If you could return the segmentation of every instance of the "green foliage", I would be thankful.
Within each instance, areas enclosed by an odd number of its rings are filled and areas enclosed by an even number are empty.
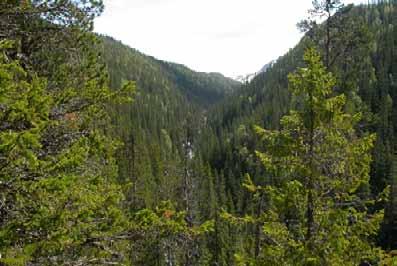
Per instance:
[[[239,214],[255,214],[258,203],[257,199],[253,202],[241,186],[243,173],[249,173],[254,183],[258,185],[263,185],[277,182],[276,175],[269,175],[265,169],[259,167],[254,150],[263,150],[263,143],[251,125],[255,124],[262,128],[279,129],[281,118],[292,108],[297,109],[299,102],[288,90],[288,74],[298,67],[303,67],[303,53],[306,47],[315,45],[325,62],[327,38],[329,41],[329,65],[327,70],[332,73],[336,81],[332,89],[332,95],[344,94],[343,111],[351,115],[361,112],[361,118],[354,126],[358,136],[364,136],[369,133],[376,133],[377,137],[372,150],[372,159],[370,167],[370,183],[360,186],[360,194],[373,200],[381,197],[385,188],[393,182],[391,172],[394,158],[396,122],[395,64],[393,60],[395,54],[396,20],[396,6],[394,1],[373,1],[368,5],[338,7],[330,12],[333,16],[325,18],[330,23],[307,24],[309,30],[299,44],[274,62],[264,73],[260,73],[250,82],[229,96],[209,113],[209,125],[202,146],[204,160],[210,162],[211,167],[226,173],[225,188],[231,196]],[[395,242],[389,226],[383,226],[378,244],[386,247],[384,236],[390,237],[390,241]],[[369,208],[370,212],[383,209],[384,201],[371,201],[376,204]],[[244,237],[250,243],[249,237],[255,234],[252,228],[247,228]],[[386,207],[386,213],[391,212],[392,208]],[[329,39],[327,35],[327,26],[330,30]],[[393,215],[385,214],[385,219]]]
[[[116,171],[114,156],[117,144],[93,126],[96,117],[100,118],[103,113],[102,107],[109,98],[116,100],[119,96],[105,88],[98,88],[95,80],[89,81],[79,95],[74,92],[74,99],[79,99],[88,104],[80,112],[67,113],[54,119],[53,112],[60,106],[57,98],[47,90],[47,82],[33,73],[26,72],[18,62],[7,58],[4,49],[10,47],[9,42],[1,43],[0,72],[1,77],[0,101],[2,110],[0,118],[1,189],[2,209],[0,253],[4,262],[22,264],[29,262],[47,264],[50,258],[56,263],[65,263],[78,254],[82,257],[110,258],[111,251],[102,251],[102,245],[107,246],[109,242],[102,239],[120,232],[128,222],[121,209],[121,202],[123,198],[120,187],[115,183]],[[93,246],[94,239],[99,239]]]
[[[143,209],[135,213],[132,218],[133,224],[131,231],[134,240],[131,244],[132,256],[132,262],[138,265],[146,264],[153,265],[157,264],[164,265],[171,263],[175,263],[179,265],[186,260],[184,251],[189,247],[186,240],[196,239],[205,235],[213,231],[213,221],[208,221],[198,226],[191,227],[186,221],[186,213],[182,211],[177,211],[171,202],[163,202],[153,210]]]
[[[302,24],[308,32],[300,43],[239,89],[239,83],[215,73],[197,73],[181,65],[162,61],[142,54],[108,37],[97,37],[91,33],[94,18],[103,11],[102,1],[53,0],[49,1],[21,1],[7,0],[0,3],[0,262],[9,265],[258,265],[357,265],[363,262],[382,265],[393,265],[395,254],[395,193],[394,153],[395,141],[396,66],[394,62],[397,10],[393,1],[382,1],[366,6],[341,6],[338,1],[314,1],[313,15],[326,15],[326,20],[321,25],[309,20]],[[319,53],[311,49],[302,58],[307,46],[315,46]],[[389,198],[383,219],[382,204]],[[378,243],[376,236],[381,223],[382,233]],[[382,252],[376,245],[380,244],[389,250]]]
[[[104,125],[110,126],[106,108],[112,103],[129,102],[134,86],[128,82],[122,89],[115,91],[108,90],[106,74],[97,62],[97,55],[93,50],[96,40],[88,31],[91,27],[93,18],[101,9],[101,1],[49,1],[28,1],[24,4],[17,1],[7,1],[0,4],[3,28],[1,45],[0,68],[1,75],[0,94],[0,163],[1,199],[0,244],[1,262],[13,265],[61,265],[73,263],[85,264],[89,261],[99,264],[111,262],[125,262],[126,258],[119,256],[125,249],[113,241],[116,236],[129,228],[129,222],[122,208],[124,197],[120,185],[116,182],[117,172],[115,153],[119,144],[104,131]]]
[[[112,108],[112,118],[115,125],[114,134],[125,143],[118,157],[119,177],[124,183],[133,183],[127,197],[132,210],[146,207],[153,208],[162,201],[172,200],[180,207],[184,204],[180,195],[183,186],[184,162],[185,152],[183,147],[189,134],[189,140],[193,145],[193,153],[198,162],[190,163],[190,168],[196,165],[192,171],[195,176],[202,176],[202,164],[199,160],[200,152],[198,141],[200,137],[201,127],[206,123],[203,117],[204,109],[213,104],[240,84],[220,75],[194,72],[183,66],[161,61],[143,54],[116,41],[109,37],[101,37],[104,63],[107,65],[111,87],[116,90],[126,80],[135,80],[137,92],[133,105],[126,104]],[[193,121],[192,117],[200,117]]]
[[[262,232],[260,238],[261,252],[251,263],[258,265],[356,265],[365,260],[377,262],[379,252],[371,242],[371,237],[376,235],[383,213],[369,214],[368,203],[359,190],[368,183],[371,158],[369,153],[375,139],[374,134],[358,137],[354,130],[355,124],[359,122],[361,115],[351,115],[344,112],[345,99],[343,95],[332,96],[332,89],[336,82],[333,76],[326,71],[317,52],[313,49],[308,49],[304,58],[307,65],[289,76],[291,92],[297,107],[281,119],[281,126],[279,130],[266,130],[256,126],[256,131],[264,145],[264,150],[256,153],[266,172],[274,181],[266,186],[256,186],[248,175],[244,186],[256,197],[266,198],[264,210],[255,217],[249,216],[238,220],[262,225]]]

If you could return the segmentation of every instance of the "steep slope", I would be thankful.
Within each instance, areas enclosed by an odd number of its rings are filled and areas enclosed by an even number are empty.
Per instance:
[[[397,69],[396,65],[397,21],[397,5],[391,1],[380,1],[380,3],[367,6],[347,6],[335,15],[332,19],[334,24],[331,55],[334,59],[329,68],[339,80],[335,89],[335,93],[343,93],[348,97],[347,112],[361,112],[365,118],[359,129],[362,132],[376,132],[378,137],[373,154],[374,160],[371,170],[371,192],[376,194],[383,190],[389,180],[395,141],[397,118],[397,102],[396,83]],[[251,174],[257,182],[265,182],[263,175],[257,167],[254,151],[258,145],[251,126],[255,124],[269,128],[277,128],[281,116],[297,101],[291,100],[288,88],[288,74],[294,71],[297,67],[302,66],[302,58],[305,47],[315,44],[325,57],[324,38],[324,29],[320,28],[317,36],[306,35],[296,47],[280,58],[268,68],[266,72],[258,75],[248,84],[227,97],[223,102],[210,111],[210,126],[206,139],[212,140],[213,145],[203,145],[204,153],[214,168],[228,173],[227,189],[234,195],[234,202],[242,208],[244,204],[241,195],[240,187],[242,174],[247,172]]]
[[[225,96],[238,88],[241,84],[216,73],[201,73],[195,72],[182,65],[162,61],[143,54],[109,37],[102,37],[103,47],[103,59],[108,69],[111,87],[117,90],[126,79],[136,81],[137,93],[133,104],[128,104],[114,110],[115,134],[121,138],[125,144],[123,152],[119,157],[119,168],[120,178],[127,183],[134,183],[131,200],[133,208],[138,208],[144,206],[155,206],[162,200],[172,200],[182,205],[181,193],[182,179],[186,165],[186,145],[192,145],[196,158],[200,157],[196,148],[196,141],[201,131],[200,129],[204,123],[203,115],[209,107],[222,100]]]
[[[215,103],[223,99],[228,94],[240,86],[240,83],[232,79],[225,77],[218,73],[202,73],[193,71],[183,65],[159,60],[153,57],[144,55],[138,51],[123,44],[109,37],[102,37],[104,49],[104,60],[108,68],[110,75],[112,87],[120,87],[123,80],[135,80],[142,92],[161,93],[165,90],[172,90],[172,93],[179,94],[184,97],[191,103],[205,107]]]

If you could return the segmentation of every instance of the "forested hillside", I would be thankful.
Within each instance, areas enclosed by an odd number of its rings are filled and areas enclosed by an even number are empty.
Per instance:
[[[397,8],[395,1],[378,1],[370,5],[341,7],[331,1],[328,14],[326,7],[327,1],[323,1],[324,6],[318,5],[313,7],[316,14],[322,13],[327,19],[320,25],[312,21],[302,21],[299,25],[306,34],[299,44],[277,60],[266,72],[258,74],[252,81],[247,83],[211,110],[206,140],[203,144],[203,156],[217,172],[226,173],[225,188],[227,194],[231,195],[233,206],[232,212],[245,215],[250,213],[255,216],[256,208],[266,208],[257,203],[253,204],[253,199],[246,194],[247,188],[243,186],[245,178],[243,173],[248,173],[255,184],[262,186],[277,183],[272,175],[263,167],[255,151],[263,149],[263,140],[253,125],[275,130],[283,129],[279,120],[292,109],[296,108],[300,105],[299,100],[291,94],[288,75],[304,65],[303,55],[307,47],[315,47],[321,54],[326,69],[334,74],[337,81],[334,90],[334,96],[342,92],[347,99],[343,110],[350,114],[361,113],[362,120],[354,127],[360,135],[373,132],[377,136],[372,153],[369,184],[361,189],[369,201],[373,201],[373,205],[367,205],[369,213],[382,209],[385,203],[380,199],[390,185],[390,201],[386,204],[385,217],[379,233],[372,241],[386,248],[396,248],[396,243],[395,188],[395,128],[396,120],[395,109],[396,95],[394,86],[396,39]],[[247,238],[256,234],[250,231]],[[252,254],[256,248],[252,247]]]
[[[243,173],[250,173],[254,180],[262,185],[272,181],[263,179],[264,174],[262,169],[258,169],[253,151],[261,147],[261,142],[255,133],[252,125],[258,125],[277,130],[280,126],[280,118],[297,104],[288,89],[288,74],[298,67],[303,65],[303,54],[306,47],[314,45],[329,62],[327,68],[334,74],[338,81],[335,87],[335,93],[344,93],[347,99],[345,111],[349,113],[361,112],[363,120],[355,127],[360,132],[376,132],[377,138],[372,153],[373,157],[370,176],[370,187],[366,188],[369,197],[375,199],[387,186],[391,185],[391,199],[394,199],[395,174],[393,168],[395,157],[395,139],[394,141],[396,119],[395,110],[396,95],[394,86],[396,39],[396,17],[397,13],[395,1],[382,1],[367,6],[335,8],[337,11],[335,15],[331,16],[321,25],[311,25],[306,35],[298,45],[288,53],[277,60],[274,65],[232,95],[226,98],[223,104],[215,107],[210,114],[212,133],[218,144],[211,147],[207,154],[213,167],[229,173],[230,180],[240,179]],[[386,217],[378,241],[382,246],[395,248],[396,240],[394,204],[390,202],[386,211]],[[235,196],[235,201],[239,206],[239,210],[245,212],[246,204],[240,194],[244,188],[237,182],[227,187]],[[377,204],[370,209],[381,208],[382,204]],[[326,35],[329,31],[329,42]],[[306,27],[308,22],[302,23]]]
[[[158,93],[166,93],[163,91],[172,91],[168,94],[183,96],[189,103],[205,107],[214,104],[223,99],[225,95],[229,94],[241,84],[231,79],[225,77],[218,73],[203,73],[195,72],[182,65],[159,60],[141,53],[109,37],[102,37],[104,61],[108,67],[112,87],[118,88],[122,85],[123,80],[135,80],[143,92]]]
[[[242,84],[215,73],[197,73],[181,65],[158,60],[152,57],[147,56],[108,37],[103,37],[103,58],[109,72],[110,86],[115,89],[120,87],[126,80],[133,80],[136,84],[137,92],[134,98],[134,104],[125,104],[114,109],[115,134],[124,141],[124,153],[119,156],[118,161],[120,178],[128,182],[134,180],[134,190],[133,194],[134,208],[149,206],[153,207],[165,200],[171,200],[182,204],[181,191],[184,185],[182,180],[187,162],[193,155],[199,157],[200,152],[196,142],[201,133],[201,129],[205,121],[204,117],[208,109],[240,86]],[[203,164],[197,160],[196,164]]]
[[[297,24],[305,35],[297,45],[244,85],[217,73],[195,72],[182,65],[164,61],[148,56],[109,37],[93,34],[93,21],[106,7],[99,0],[3,0],[0,6],[0,265],[297,265],[395,265],[397,261],[397,181],[396,132],[397,1],[383,0],[360,6],[343,6],[339,0],[315,0],[309,18]]]
[[[157,60],[144,55],[109,38],[95,36],[92,32],[93,20],[104,8],[101,1],[10,1],[0,2],[1,42],[1,92],[0,97],[1,117],[0,150],[1,202],[0,258],[4,265],[136,265],[149,265],[162,264],[169,260],[185,261],[191,259],[191,242],[212,229],[211,222],[203,218],[194,223],[185,216],[192,203],[192,191],[188,191],[193,167],[200,168],[190,161],[196,153],[192,134],[198,135],[192,127],[198,128],[201,115],[207,108],[240,84],[217,74],[196,73],[182,66]]]

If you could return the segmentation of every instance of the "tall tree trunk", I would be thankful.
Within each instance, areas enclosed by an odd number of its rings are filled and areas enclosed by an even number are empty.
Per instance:
[[[306,240],[308,241],[312,238],[313,234],[314,224],[315,223],[314,218],[314,199],[313,195],[314,189],[314,128],[315,116],[313,102],[313,93],[309,91],[310,105],[310,112],[309,141],[309,173],[307,183],[307,191],[308,189],[307,198],[307,227]]]
[[[329,70],[330,64],[330,47],[331,41],[330,30],[331,24],[330,26],[331,12],[331,0],[327,0],[326,3],[326,11],[327,15],[326,26],[326,54],[325,63],[327,70]]]

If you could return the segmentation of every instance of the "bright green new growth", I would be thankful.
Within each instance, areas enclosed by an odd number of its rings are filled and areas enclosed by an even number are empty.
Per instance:
[[[176,249],[182,239],[189,241],[213,230],[213,222],[209,221],[196,226],[189,226],[185,220],[186,213],[175,210],[171,203],[165,202],[154,210],[142,209],[134,213],[127,209],[125,205],[124,189],[118,181],[115,153],[120,144],[105,133],[101,123],[108,122],[106,107],[113,103],[130,101],[129,95],[134,92],[134,83],[128,83],[120,90],[112,91],[101,83],[102,76],[88,80],[79,90],[72,88],[61,94],[53,93],[48,90],[46,81],[23,69],[18,62],[8,59],[4,51],[12,46],[12,42],[1,42],[0,47],[0,176],[1,225],[0,234],[0,262],[10,265],[67,265],[71,264],[84,265],[90,264],[97,265],[111,264],[126,265],[153,261],[162,261],[163,253],[157,257],[153,245],[160,251],[182,259],[186,248]],[[82,105],[74,111],[62,113],[62,103],[78,102]],[[95,70],[95,63],[87,65],[86,73]],[[145,257],[138,251],[145,250]],[[172,251],[164,250],[170,246]]]
[[[49,263],[63,264],[70,260],[77,260],[81,258],[94,258],[98,261],[112,257],[113,253],[108,247],[110,243],[107,238],[125,229],[127,221],[121,209],[122,189],[115,181],[117,170],[113,156],[117,144],[95,128],[85,117],[95,118],[93,110],[98,114],[104,108],[100,106],[110,97],[116,99],[122,99],[107,89],[98,87],[93,80],[88,81],[80,95],[74,94],[75,99],[84,99],[88,104],[86,109],[69,113],[54,118],[53,113],[62,106],[56,104],[58,99],[47,90],[45,80],[38,78],[34,73],[28,73],[15,61],[9,60],[3,51],[11,46],[11,42],[2,42],[0,60],[0,120],[1,124],[0,137],[0,177],[2,213],[1,212],[0,249],[2,261],[8,265],[25,265],[29,262],[45,265]],[[95,90],[99,91],[96,95],[89,93]]]
[[[367,213],[367,207],[370,202],[365,200],[365,190],[368,186],[370,153],[375,137],[371,135],[358,136],[354,129],[360,118],[359,114],[351,115],[344,112],[345,95],[333,96],[333,88],[336,83],[332,74],[326,72],[319,55],[314,49],[308,49],[304,57],[307,67],[301,68],[295,73],[289,75],[290,87],[296,108],[281,118],[281,130],[267,130],[257,126],[256,131],[263,143],[265,149],[256,152],[271,182],[264,186],[255,186],[248,175],[245,187],[257,197],[264,197],[265,204],[259,217],[244,218],[243,221],[263,225],[260,240],[260,252],[257,257],[247,260],[253,265],[357,265],[362,262],[376,260],[378,251],[370,243],[369,238],[377,232],[383,213],[371,214]],[[235,258],[242,263],[247,263],[246,256],[240,254]]]

